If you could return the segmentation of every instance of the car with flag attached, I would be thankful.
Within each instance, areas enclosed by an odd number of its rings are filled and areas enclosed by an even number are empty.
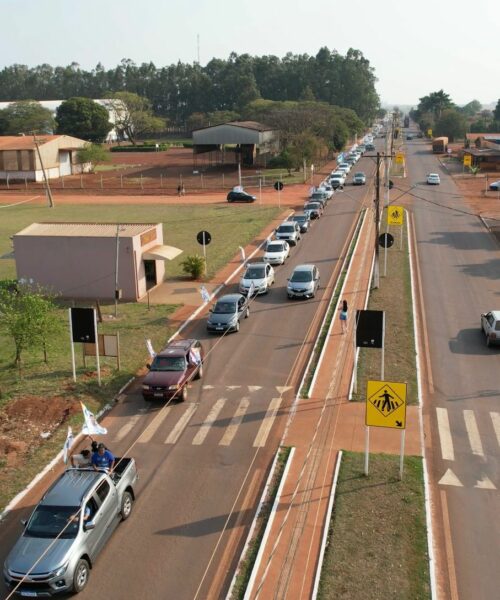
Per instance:
[[[308,215],[311,220],[318,219],[323,213],[323,207],[321,203],[315,202],[307,202],[304,206],[303,212]]]
[[[87,586],[92,568],[99,553],[104,547],[114,529],[132,513],[135,496],[135,486],[138,476],[134,458],[116,458],[112,473],[88,468],[80,469],[71,468],[63,472],[47,491],[27,521],[23,521],[24,530],[4,562],[4,579],[7,587],[23,597],[50,597],[55,595],[81,592]],[[97,589],[93,595],[99,596]]]
[[[241,294],[256,295],[268,293],[275,280],[274,268],[267,262],[257,262],[255,263],[249,263],[239,283],[239,290]]]
[[[236,293],[225,295],[219,298],[215,304],[210,310],[209,316],[207,320],[207,331],[211,333],[221,333],[233,331],[237,333],[240,329],[240,321],[244,318],[248,318],[250,313],[249,306],[249,299],[247,295]]]
[[[142,394],[145,401],[175,399],[181,401],[186,401],[188,392],[188,383],[194,379],[200,379],[203,374],[204,351],[200,341],[196,339],[178,339],[172,341],[163,349],[155,355],[151,363],[147,365],[149,372],[142,382]]]

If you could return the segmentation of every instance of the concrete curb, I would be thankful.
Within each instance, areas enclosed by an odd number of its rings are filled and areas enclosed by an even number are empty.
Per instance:
[[[311,596],[311,600],[316,600],[319,588],[320,579],[323,566],[323,562],[327,544],[329,531],[329,524],[331,520],[339,473],[343,452],[342,450],[338,450],[333,482],[325,519],[323,535],[320,550],[312,594]]]

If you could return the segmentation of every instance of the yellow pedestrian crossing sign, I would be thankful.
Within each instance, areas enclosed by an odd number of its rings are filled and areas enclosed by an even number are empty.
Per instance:
[[[468,166],[470,167],[472,163],[472,155],[470,154],[464,154],[463,159],[463,164],[464,166]]]
[[[396,164],[404,164],[405,160],[404,153],[400,152],[397,152],[395,156],[395,160]]]
[[[387,210],[387,225],[403,225],[404,214],[404,210],[402,206],[389,206]]]
[[[398,382],[368,381],[367,386],[366,403],[365,422],[367,426],[384,427],[389,428],[402,429],[406,429],[406,402],[407,384]]]

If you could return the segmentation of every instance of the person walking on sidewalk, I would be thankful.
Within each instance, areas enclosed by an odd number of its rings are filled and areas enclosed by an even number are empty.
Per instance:
[[[348,302],[344,299],[340,308],[340,319],[342,331],[343,335],[347,330],[348,307]]]

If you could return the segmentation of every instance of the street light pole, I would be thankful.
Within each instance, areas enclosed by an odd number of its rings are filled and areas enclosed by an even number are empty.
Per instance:
[[[374,273],[373,286],[376,290],[379,286],[379,247],[380,225],[380,152],[377,152],[376,159],[376,186],[375,209],[375,250]]]

